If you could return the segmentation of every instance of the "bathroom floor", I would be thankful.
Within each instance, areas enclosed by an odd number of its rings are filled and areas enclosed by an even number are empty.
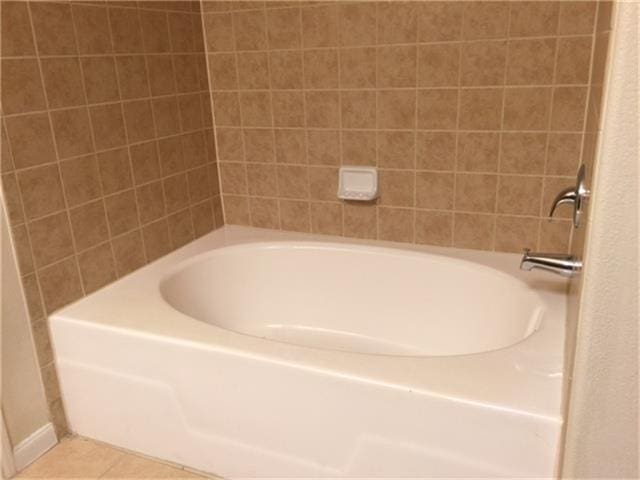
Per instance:
[[[217,477],[209,477],[190,472],[180,467],[167,464],[127,452],[90,440],[80,437],[71,437],[63,440],[55,447],[16,476],[16,478],[63,479],[71,478],[94,479],[122,479],[126,478],[137,479],[212,479]]]

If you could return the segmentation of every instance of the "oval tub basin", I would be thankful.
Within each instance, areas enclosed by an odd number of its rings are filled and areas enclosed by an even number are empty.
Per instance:
[[[541,299],[524,284],[501,272],[476,263],[434,255],[382,248],[324,243],[295,244],[282,242],[245,245],[223,248],[196,260],[170,274],[161,284],[161,292],[166,301],[182,313],[212,325],[243,334],[311,347],[373,354],[430,356],[471,354],[504,348],[523,340],[535,330],[543,311]]]

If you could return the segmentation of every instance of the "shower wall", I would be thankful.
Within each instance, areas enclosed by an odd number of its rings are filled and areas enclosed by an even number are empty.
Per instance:
[[[58,308],[92,292],[222,224],[212,122],[199,2],[103,2],[2,2],[2,184],[49,406],[59,435],[66,429],[45,316]]]
[[[513,252],[526,247],[559,252],[568,251],[571,233],[567,209],[561,209],[553,222],[546,219],[553,196],[572,183],[581,158],[597,2],[460,2],[202,2],[210,84],[212,92],[225,219],[227,223],[356,237]],[[381,197],[372,203],[341,202],[336,196],[340,165],[369,165],[379,167]]]

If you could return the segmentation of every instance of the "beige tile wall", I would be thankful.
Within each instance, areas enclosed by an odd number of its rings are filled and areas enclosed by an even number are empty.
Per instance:
[[[66,429],[45,317],[50,312],[97,289],[222,224],[213,132],[199,2],[16,2],[2,1],[2,185],[10,220],[50,409],[60,434]]]
[[[226,223],[397,241],[516,252],[525,247],[567,252],[571,231],[567,210],[560,210],[559,219],[551,222],[545,218],[554,195],[573,182],[582,149],[596,6],[596,2],[461,2],[227,2],[204,0],[203,9]],[[373,204],[339,202],[336,195],[339,165],[377,165],[381,175],[381,197]]]

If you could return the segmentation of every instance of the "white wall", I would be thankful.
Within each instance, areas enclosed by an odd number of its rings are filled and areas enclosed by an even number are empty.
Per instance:
[[[619,2],[613,32],[612,55],[604,108],[604,121],[596,169],[593,178],[590,218],[585,248],[585,265],[582,286],[573,379],[570,395],[562,476],[566,478],[638,478],[638,324],[639,320],[638,307],[638,174],[639,155],[638,146],[638,26],[640,22],[640,5],[635,2]]]

